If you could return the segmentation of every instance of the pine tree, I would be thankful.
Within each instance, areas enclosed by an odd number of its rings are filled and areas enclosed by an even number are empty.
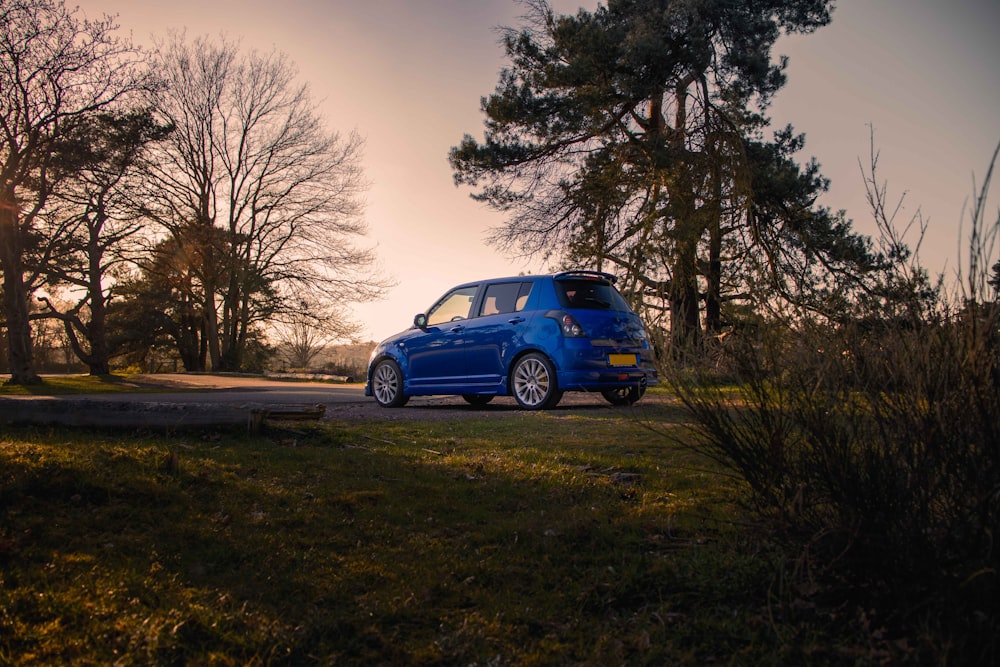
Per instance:
[[[760,305],[761,284],[768,284],[766,299],[777,294],[818,303],[838,272],[862,270],[872,262],[866,241],[851,232],[849,221],[813,204],[827,186],[814,161],[802,169],[792,158],[804,140],[787,127],[765,141],[767,104],[784,83],[785,59],[772,59],[772,47],[781,33],[810,32],[830,22],[829,0],[768,0],[750,3],[721,0],[611,0],[607,7],[557,17],[544,0],[531,0],[525,26],[505,32],[504,44],[509,61],[493,94],[482,100],[486,134],[481,142],[467,135],[449,154],[457,183],[479,188],[473,196],[510,216],[491,239],[503,248],[613,271],[624,276],[624,289],[654,323],[662,311],[676,350],[693,347],[702,332],[702,307],[709,331],[722,328],[724,302],[738,298]]]

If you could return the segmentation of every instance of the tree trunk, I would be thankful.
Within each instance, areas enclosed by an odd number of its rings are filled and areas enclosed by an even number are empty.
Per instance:
[[[204,317],[200,321],[199,329],[200,333],[200,348],[198,356],[198,371],[204,371],[208,370],[207,364],[209,353],[209,340],[207,332],[207,323]]]
[[[695,74],[689,74],[678,82],[675,88],[675,125],[671,145],[673,156],[677,163],[670,185],[671,208],[674,214],[672,273],[669,296],[670,300],[671,343],[676,353],[682,357],[693,350],[699,339],[699,322],[700,308],[698,284],[697,246],[703,228],[697,217],[696,196],[692,171],[694,167],[685,142],[687,135],[687,89],[696,79]]]
[[[204,311],[204,321],[203,342],[207,347],[207,351],[211,364],[211,370],[216,371],[223,370],[221,359],[222,359],[217,306],[214,283],[205,283]]]
[[[72,350],[76,357],[88,366],[90,375],[94,376],[110,374],[110,365],[106,354],[102,357],[87,352],[80,343],[75,324],[70,318],[63,319],[64,328]],[[83,332],[90,343],[90,330]]]
[[[676,251],[669,294],[670,308],[670,337],[673,349],[681,358],[694,349],[700,337],[699,316],[700,312],[697,282],[696,245],[686,242],[680,242]]]
[[[90,360],[87,361],[91,375],[110,375],[110,354],[108,345],[106,328],[107,306],[102,283],[102,271],[101,267],[104,255],[98,243],[92,241],[88,252],[89,268],[90,321],[86,328],[87,337],[90,348]]]
[[[106,340],[106,329],[103,321],[98,322],[97,320],[91,322],[88,328],[88,337],[90,341],[91,353],[89,357],[85,362],[89,366],[89,375],[108,375],[111,373],[110,366],[110,356]]]
[[[236,271],[232,271],[230,277],[229,288],[222,301],[222,308],[223,314],[220,341],[221,349],[219,370],[231,372],[239,371],[241,359],[238,336],[239,320],[239,306],[243,290],[238,278]]]
[[[34,368],[31,330],[29,316],[27,288],[23,280],[23,272],[20,236],[18,228],[18,217],[15,205],[8,204],[14,200],[11,192],[11,196],[0,199],[0,270],[3,274],[3,303],[7,332],[9,370],[11,375],[10,384],[39,384],[41,380]]]
[[[713,162],[712,173],[713,200],[705,204],[707,222],[709,229],[709,260],[706,267],[705,276],[707,283],[705,302],[705,331],[711,334],[719,334],[722,329],[721,307],[722,259],[722,176],[717,157]]]
[[[706,295],[705,314],[705,330],[711,334],[719,334],[722,330],[721,303],[721,283],[722,265],[719,251],[722,244],[716,244],[714,237],[710,242],[710,258],[707,269],[707,279],[708,287]]]
[[[172,334],[185,371],[192,372],[205,370],[203,357],[204,343],[200,334],[203,329],[202,317],[197,313],[190,300],[185,297],[184,303],[180,304],[179,313],[179,322]]]

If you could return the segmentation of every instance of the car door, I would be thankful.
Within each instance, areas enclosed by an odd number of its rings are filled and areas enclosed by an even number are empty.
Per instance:
[[[478,305],[477,316],[469,320],[465,333],[465,344],[468,368],[467,373],[470,384],[482,387],[493,387],[501,384],[506,375],[507,368],[511,355],[521,348],[523,335],[527,325],[526,307],[533,285],[532,281],[497,282],[484,285],[482,298]]]
[[[433,387],[444,387],[462,383],[467,371],[465,343],[466,339],[466,326],[479,285],[465,285],[452,290],[439,299],[427,313],[426,323],[421,329],[421,334],[407,341],[408,371],[409,384],[415,389],[421,388],[427,390]]]

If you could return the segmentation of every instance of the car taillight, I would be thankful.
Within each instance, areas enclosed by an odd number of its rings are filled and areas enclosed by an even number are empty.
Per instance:
[[[557,322],[564,337],[577,338],[588,337],[583,328],[575,318],[570,314],[563,311],[551,311],[546,315]]]

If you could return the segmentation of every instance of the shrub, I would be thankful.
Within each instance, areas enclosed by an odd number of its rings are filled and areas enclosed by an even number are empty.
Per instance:
[[[997,580],[1000,558],[993,539],[1000,534],[1000,301],[986,273],[1000,221],[989,228],[982,224],[987,180],[974,212],[968,273],[959,297],[946,298],[940,289],[930,289],[917,263],[902,265],[908,253],[897,253],[896,262],[873,290],[855,317],[836,319],[800,315],[792,323],[773,321],[752,334],[737,334],[726,341],[727,366],[737,379],[736,389],[720,387],[700,374],[675,374],[678,393],[697,421],[697,448],[724,464],[747,482],[747,503],[797,558],[798,571],[825,583],[825,590],[895,622],[896,633],[921,633],[925,654],[937,661],[992,665],[998,658],[1000,591]],[[889,220],[880,220],[894,249],[901,247]]]

